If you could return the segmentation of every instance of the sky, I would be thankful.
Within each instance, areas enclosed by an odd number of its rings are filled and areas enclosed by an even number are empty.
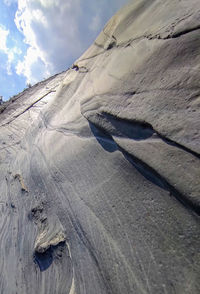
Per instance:
[[[32,85],[50,76],[69,68],[73,63],[93,42],[111,16],[122,6],[128,2],[128,0],[0,0],[0,95],[5,100],[20,92],[30,84]]]

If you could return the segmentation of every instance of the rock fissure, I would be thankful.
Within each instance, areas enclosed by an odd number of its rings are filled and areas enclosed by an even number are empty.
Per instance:
[[[131,162],[135,168],[149,180],[153,183],[164,189],[168,191],[179,201],[185,206],[185,208],[195,212],[199,217],[200,215],[200,204],[195,202],[188,198],[188,195],[184,195],[179,191],[172,185],[161,175],[155,170],[144,162],[132,154],[130,154],[125,150],[122,147],[118,146],[118,147],[127,159],[127,160]]]
[[[115,136],[126,137],[138,140],[142,140],[155,134],[157,135],[157,137],[164,141],[166,144],[170,144],[191,154],[197,158],[200,159],[200,154],[190,149],[176,141],[166,136],[159,132],[148,122],[142,120],[132,119],[127,119],[116,116],[107,112],[103,110],[100,110],[102,111],[96,115],[102,118],[103,119],[105,118],[112,122],[111,123],[111,124],[115,123],[114,129],[110,129],[105,126],[104,126],[106,131],[112,136],[115,135]],[[94,121],[90,119],[90,111],[85,112],[87,113],[83,113],[84,117],[93,123],[94,123]],[[139,93],[136,92],[131,92],[131,95],[135,95]],[[148,135],[144,135],[144,131],[148,133]],[[129,129],[125,130],[125,126],[129,127],[127,128]],[[137,133],[135,137],[134,136],[135,131]],[[128,92],[129,96],[130,92]],[[124,134],[125,131],[125,136]]]
[[[13,117],[13,118],[4,124],[0,125],[0,127],[3,127],[8,125],[14,121],[22,115],[29,110],[44,98],[50,94],[51,93],[56,92],[56,90],[51,90],[49,91],[41,97],[37,99],[37,100],[32,103],[26,108],[21,112]]]
[[[189,208],[199,215],[200,215],[200,203],[199,199],[193,199],[182,193],[165,179],[163,175],[161,175],[153,168],[144,162],[132,153],[131,154],[118,143],[115,138],[119,137],[124,137],[124,133],[125,127],[123,127],[123,122],[120,118],[116,119],[119,124],[116,125],[122,127],[122,131],[118,132],[117,128],[112,129],[111,131],[110,127],[103,127],[95,122],[89,118],[87,118],[90,122],[90,123],[94,125],[102,131],[99,134],[101,134],[111,142],[114,141],[116,144],[118,149],[123,153],[126,158],[131,159],[128,161],[132,162],[135,167],[149,180],[161,187],[167,190],[172,193],[172,195],[185,205],[185,206]],[[132,140],[146,140],[148,145],[148,140],[152,138],[156,139],[154,135],[155,133],[158,138],[168,144],[172,145],[185,151],[191,154],[199,159],[199,154],[194,154],[194,152],[177,143],[170,140],[162,136],[153,129],[151,125],[145,122],[137,121],[126,121],[126,119],[124,124],[131,123],[131,129],[133,131],[130,137],[130,128],[128,131],[128,137],[125,133],[125,137],[130,138]],[[107,118],[111,116],[115,120],[114,116],[107,113],[102,113],[103,118],[105,114]],[[134,124],[136,124],[136,128],[135,131],[133,127],[135,127]]]
[[[170,34],[166,37],[163,39],[171,39],[180,37],[187,34],[191,33],[195,31],[200,30],[200,25],[198,25],[192,28],[187,28],[179,32],[175,32]]]

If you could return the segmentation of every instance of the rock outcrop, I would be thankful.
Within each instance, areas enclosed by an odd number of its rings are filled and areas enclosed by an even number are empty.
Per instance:
[[[199,0],[135,0],[119,11],[107,24],[92,46],[76,61],[70,69],[28,89],[0,107],[0,160],[0,182],[1,186],[0,209],[0,294],[126,294],[135,293],[196,294],[200,292],[200,227],[199,223],[200,201],[200,13]]]

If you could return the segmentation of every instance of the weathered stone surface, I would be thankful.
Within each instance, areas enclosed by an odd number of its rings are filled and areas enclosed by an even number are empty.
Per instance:
[[[199,217],[200,207],[200,55],[200,9],[198,0],[187,1],[137,0],[126,6],[110,20],[92,46],[74,64],[69,70],[28,89],[0,108],[0,160],[0,181],[1,187],[0,210],[0,293],[5,294],[65,294],[79,294],[164,293],[197,294],[200,290],[200,232]]]

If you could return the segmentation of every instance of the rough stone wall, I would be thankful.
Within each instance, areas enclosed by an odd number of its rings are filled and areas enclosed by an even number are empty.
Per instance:
[[[194,294],[200,293],[200,258],[199,254],[200,240],[199,212],[200,192],[200,53],[200,8],[198,0],[164,0],[136,0],[126,6],[110,20],[94,43],[74,64],[72,68],[25,91],[0,108],[0,183],[1,187],[0,206],[0,293],[5,294],[131,294],[163,293]]]

